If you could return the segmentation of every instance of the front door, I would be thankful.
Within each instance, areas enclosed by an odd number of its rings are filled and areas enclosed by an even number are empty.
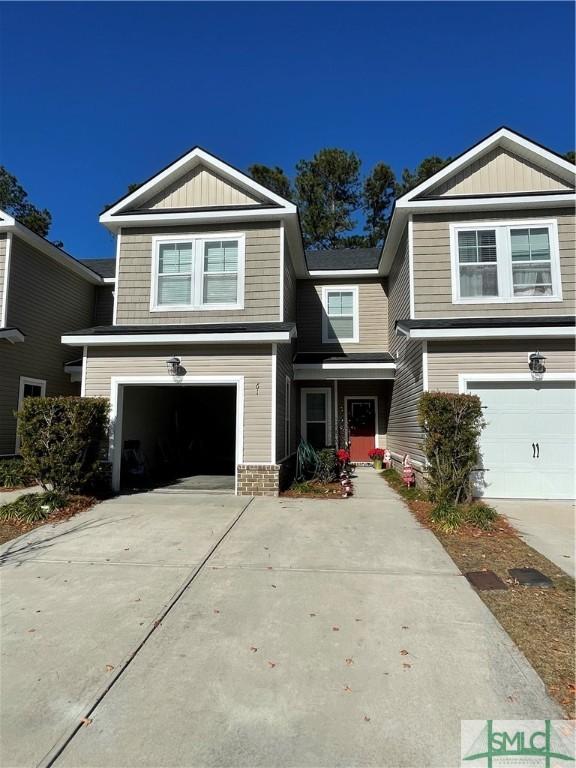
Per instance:
[[[370,461],[369,454],[375,447],[376,422],[375,413],[375,399],[370,399],[350,398],[347,402],[347,414],[348,432],[350,444],[351,461],[361,462]]]

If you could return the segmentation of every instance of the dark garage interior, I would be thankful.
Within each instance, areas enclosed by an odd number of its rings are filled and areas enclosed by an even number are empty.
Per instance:
[[[143,487],[165,486],[175,483],[182,487],[205,489],[234,486],[236,439],[236,386],[194,386],[131,385],[124,388],[122,431],[122,457],[121,484],[124,489]]]

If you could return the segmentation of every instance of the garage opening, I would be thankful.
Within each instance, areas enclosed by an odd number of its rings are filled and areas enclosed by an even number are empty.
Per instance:
[[[236,459],[236,387],[232,385],[183,386],[179,387],[156,385],[126,385],[123,392],[122,447],[120,482],[122,490],[167,486],[184,490],[209,490],[234,491]]]

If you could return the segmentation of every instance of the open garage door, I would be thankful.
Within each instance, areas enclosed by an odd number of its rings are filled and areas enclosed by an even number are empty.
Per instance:
[[[528,382],[479,382],[469,381],[468,391],[479,396],[484,407],[486,426],[481,435],[480,444],[484,479],[482,484],[483,495],[490,498],[521,498],[572,499],[575,493],[575,385],[574,381]]]
[[[122,410],[120,484],[123,489],[164,486],[188,490],[209,490],[234,491],[236,464],[236,385],[165,386],[161,385],[124,385],[122,396]]]

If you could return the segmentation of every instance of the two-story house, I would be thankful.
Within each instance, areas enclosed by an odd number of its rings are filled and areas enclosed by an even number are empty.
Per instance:
[[[119,489],[135,448],[152,467],[175,466],[182,475],[230,476],[230,484],[241,494],[276,493],[283,470],[288,471],[301,436],[317,447],[350,442],[353,460],[365,461],[372,446],[389,447],[396,462],[409,452],[419,472],[424,469],[417,414],[418,397],[426,388],[479,393],[485,405],[487,425],[482,441],[487,496],[570,496],[574,431],[573,312],[574,284],[574,165],[507,129],[500,129],[397,202],[384,249],[304,252],[296,207],[206,151],[196,147],[106,210],[99,220],[117,236],[113,322],[64,334],[63,343],[83,347],[82,395],[110,397],[112,414],[110,454],[114,487]],[[545,374],[530,371],[536,351],[545,355]]]
[[[0,210],[0,456],[14,455],[18,450],[15,413],[25,397],[41,395],[74,395],[80,392],[80,366],[75,365],[70,350],[61,344],[61,335],[71,328],[99,321],[110,322],[104,297],[108,296],[110,288],[106,286],[102,277],[90,268],[36,234],[7,214]]]

